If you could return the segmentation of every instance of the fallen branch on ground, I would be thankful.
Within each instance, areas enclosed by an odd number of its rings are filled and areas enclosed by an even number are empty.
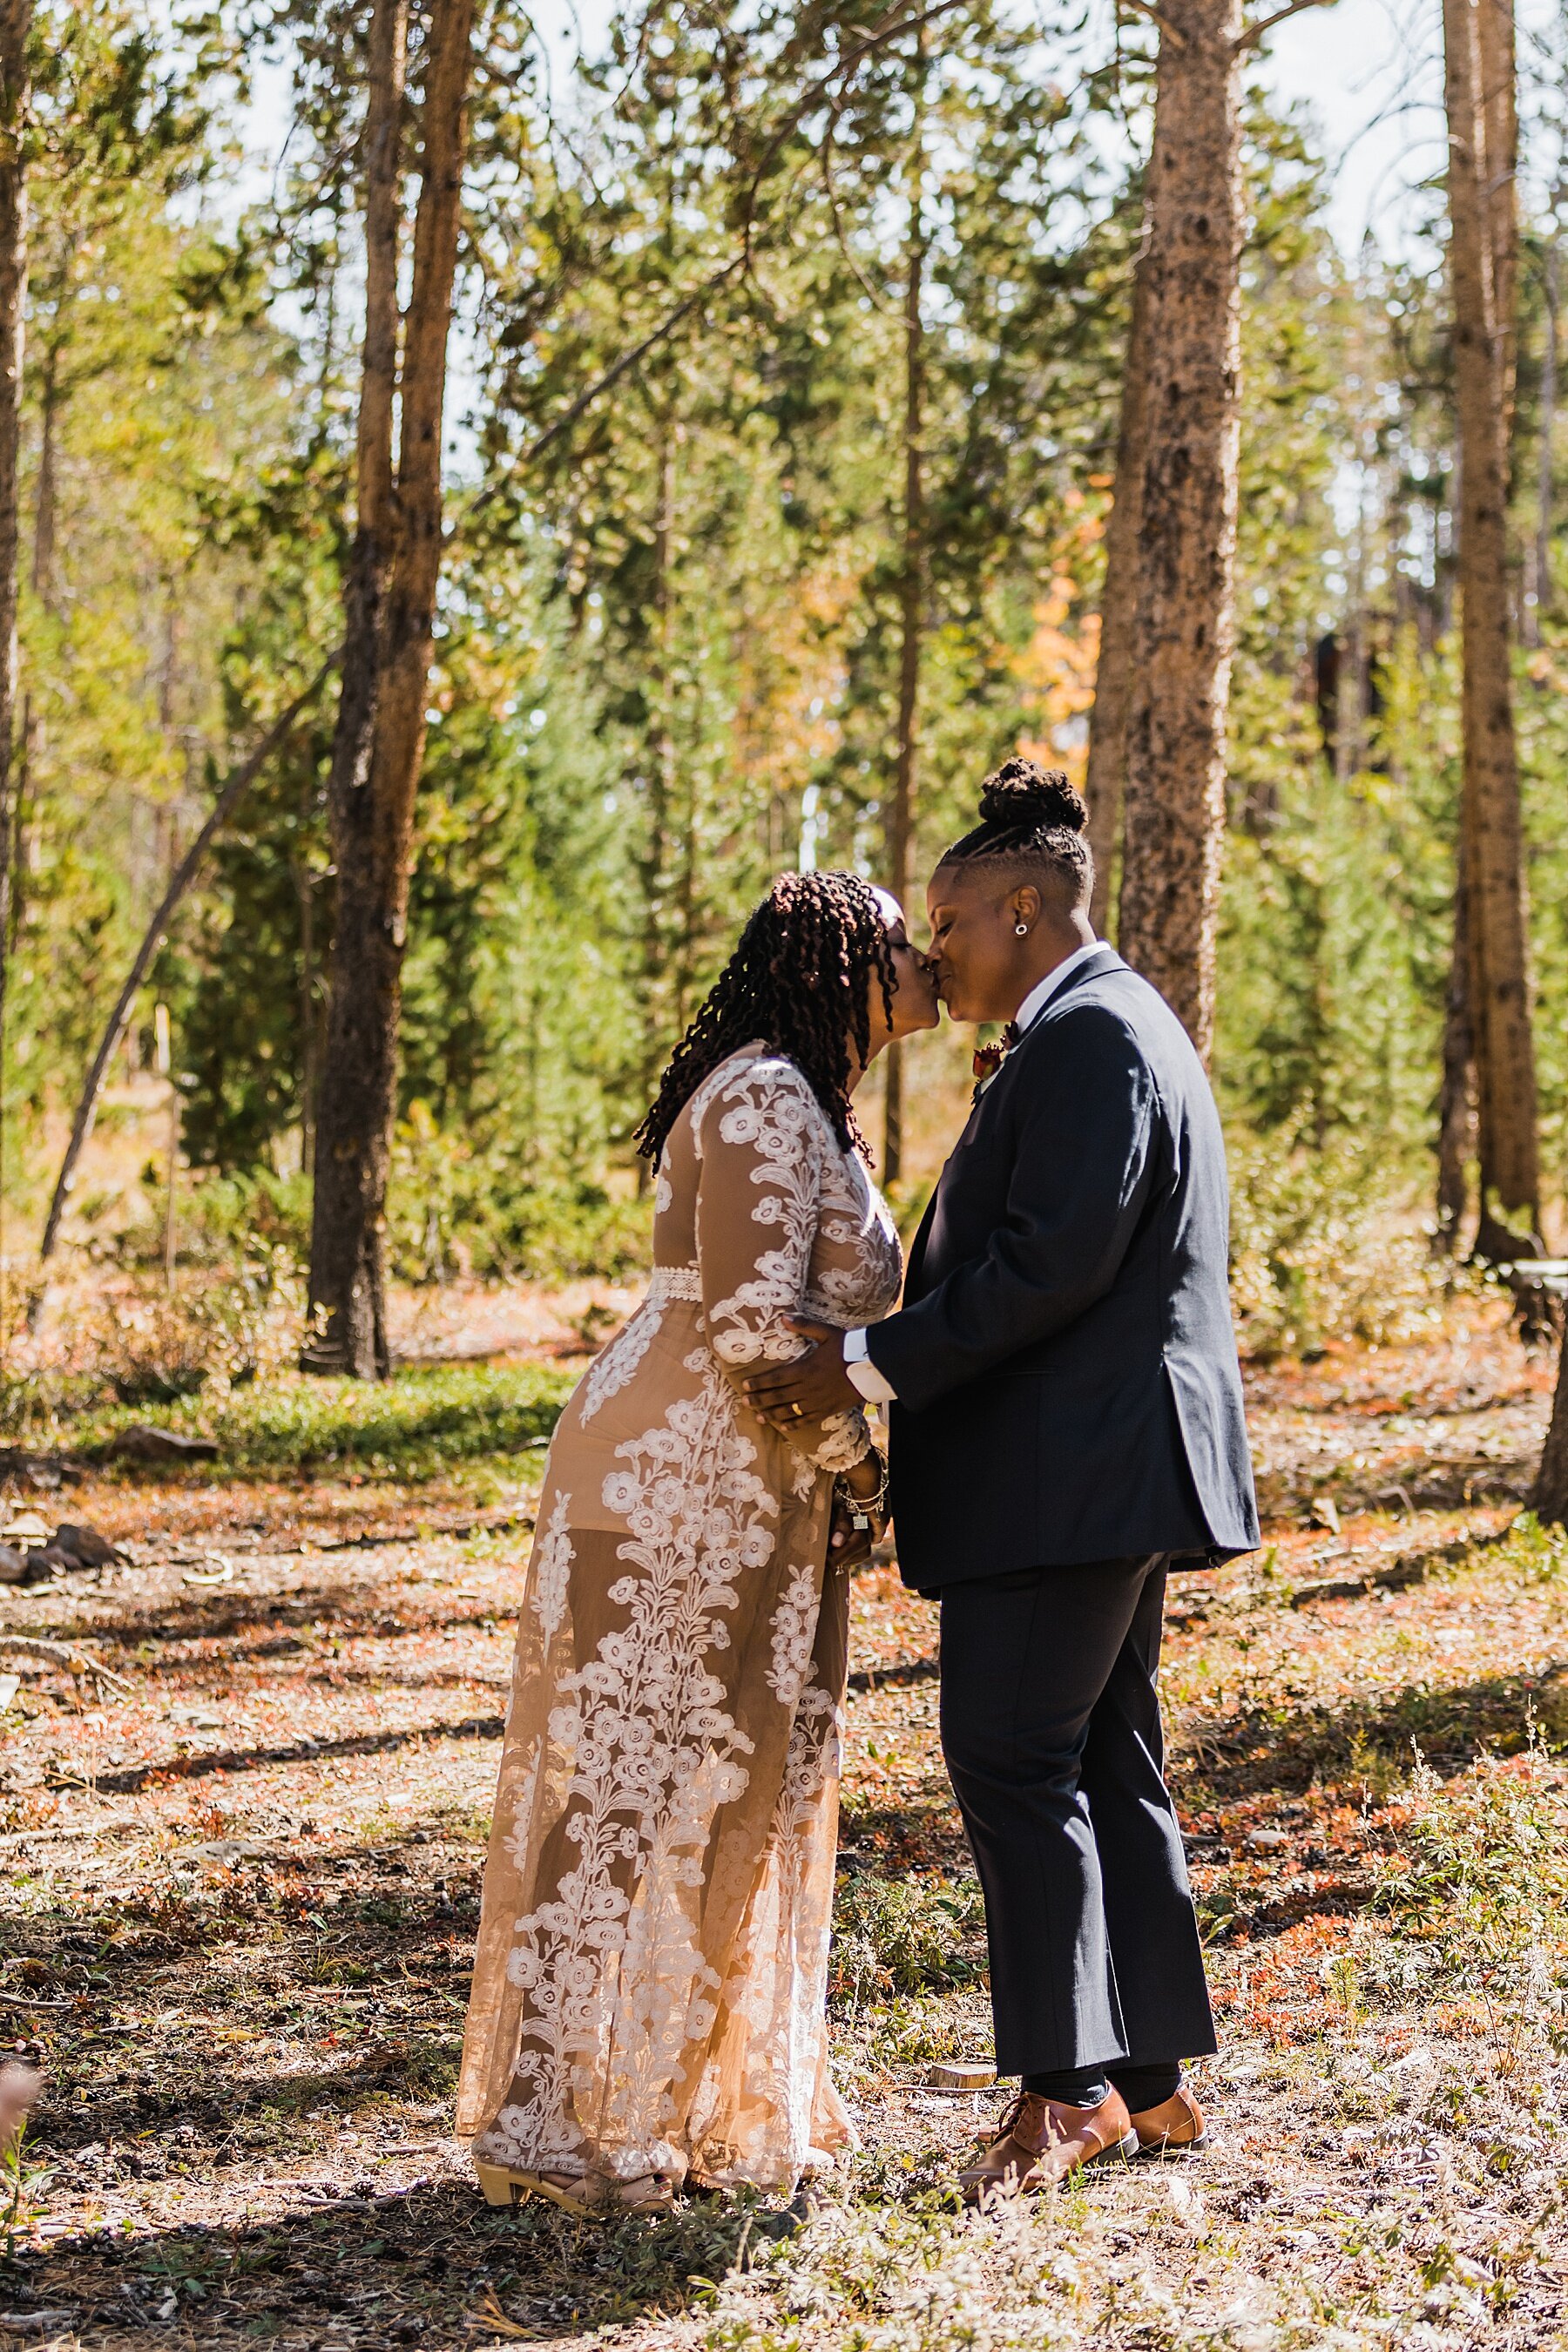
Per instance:
[[[131,1695],[132,1685],[78,1645],[31,1636],[0,1633],[0,1653],[61,1667],[75,1676],[90,1677],[125,1696]]]

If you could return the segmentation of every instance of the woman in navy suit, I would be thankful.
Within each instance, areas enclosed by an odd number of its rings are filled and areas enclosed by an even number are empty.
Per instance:
[[[863,1332],[796,1325],[814,1344],[798,1361],[757,1375],[753,1400],[780,1420],[868,1398],[889,1404],[892,1511],[904,1580],[941,1600],[943,1748],[985,1895],[998,2072],[1022,2078],[993,2145],[963,2178],[968,2197],[1046,2187],[1095,2158],[1200,2146],[1205,2129],[1179,2063],[1215,2047],[1181,1836],[1165,1785],[1156,1680],[1166,1570],[1173,1556],[1226,1557],[1256,1545],[1258,1528],[1227,1284],[1228,1197],[1223,1140],[1208,1082],[1189,1037],[1162,997],[1091,932],[1084,803],[1064,777],[1014,759],[985,783],[978,824],[942,857],[927,893],[937,986],[953,1019],[1009,1024],[999,1065],[984,1078],[911,1249],[901,1311]]]

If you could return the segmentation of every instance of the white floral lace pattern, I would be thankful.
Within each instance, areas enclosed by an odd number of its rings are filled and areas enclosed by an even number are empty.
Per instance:
[[[697,1944],[691,1900],[715,1811],[744,1791],[752,1743],[727,1710],[712,1655],[728,1648],[739,1573],[765,1565],[773,1547],[767,1491],[754,1473],[755,1449],[735,1433],[728,1398],[715,1381],[700,1399],[674,1405],[661,1428],[617,1449],[628,1465],[615,1476],[616,1502],[637,1532],[616,1553],[633,1570],[608,1588],[626,1623],[599,1641],[592,1662],[564,1681],[549,1725],[551,1742],[574,1761],[565,1828],[577,1854],[549,1901],[517,1922],[507,1974],[532,2000],[510,2098],[483,2137],[483,2152],[494,2161],[583,2169],[574,2091],[605,2074],[610,2034],[616,2047],[614,2083],[599,2107],[601,2134],[628,2150],[628,2170],[682,2165],[663,2135],[675,2112],[669,2093],[684,2048],[710,2031],[718,1977]]]
[[[745,1181],[757,1190],[750,1222],[776,1236],[769,1246],[743,1251],[744,1276],[729,1293],[709,1276],[718,1253],[702,1250],[704,1186],[698,1191],[697,1226],[710,1345],[724,1368],[737,1372],[757,1362],[786,1361],[800,1354],[803,1342],[786,1319],[812,1304],[812,1263],[829,1188],[834,1201],[832,1220],[842,1241],[845,1206],[855,1206],[855,1195],[832,1129],[807,1081],[794,1064],[780,1055],[763,1055],[732,1072],[723,1086],[710,1090],[702,1105],[702,1117],[734,1162],[745,1162]],[[794,1449],[816,1468],[844,1471],[864,1457],[872,1444],[864,1415],[858,1412],[833,1415],[818,1425],[805,1419],[788,1436]],[[716,1146],[706,1145],[707,1167],[714,1163]]]
[[[861,1319],[868,1264],[877,1266],[895,1297],[901,1276],[901,1255],[896,1227],[885,1202],[872,1186],[858,1155],[837,1155],[825,1169],[821,1200],[820,1234],[823,1241],[837,1247],[841,1255],[815,1268],[803,1302],[805,1314],[845,1328]]]
[[[540,1624],[544,1659],[548,1660],[551,1645],[563,1621],[566,1608],[574,1549],[569,1532],[571,1495],[563,1490],[556,1494],[548,1522],[536,1541],[530,1570],[530,1600]]]
[[[490,2161],[622,2179],[651,2171],[789,2188],[814,2151],[853,2137],[826,2071],[825,2008],[847,1601],[842,1579],[824,1591],[833,1469],[857,1460],[868,1441],[858,1412],[804,1423],[788,1444],[749,1411],[743,1369],[798,1351],[786,1318],[802,1307],[840,1323],[876,1320],[897,1296],[898,1245],[876,1195],[791,1062],[754,1045],[707,1076],[672,1132],[656,1194],[656,1271],[647,1300],[581,1382],[552,1442],[521,1610],[459,2095],[458,2127]]]
[[[635,1376],[658,1332],[662,1318],[659,1305],[650,1299],[642,1305],[600,1354],[584,1379],[581,1419],[585,1423],[593,1418],[604,1402],[625,1388]]]
[[[781,1706],[793,1709],[797,1706],[810,1663],[817,1617],[819,1581],[812,1564],[804,1561],[794,1567],[773,1617],[771,1630],[772,1665],[765,1679]]]

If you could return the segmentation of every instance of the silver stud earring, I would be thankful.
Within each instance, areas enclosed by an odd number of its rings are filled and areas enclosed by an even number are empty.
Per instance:
[[[1028,931],[1028,926],[1023,920],[1015,924],[1016,936],[1026,937]]]

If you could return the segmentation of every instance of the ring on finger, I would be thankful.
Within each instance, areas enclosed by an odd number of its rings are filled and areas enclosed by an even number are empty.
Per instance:
[[[791,1412],[794,1419],[798,1420],[803,1417],[803,1407],[797,1400],[791,1403]]]

